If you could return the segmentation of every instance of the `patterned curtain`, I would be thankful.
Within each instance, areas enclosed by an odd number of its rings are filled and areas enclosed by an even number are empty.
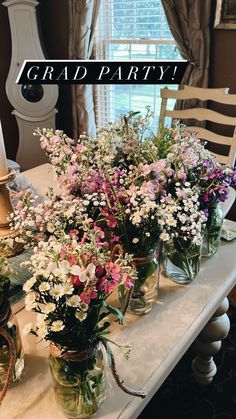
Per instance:
[[[162,2],[170,29],[182,56],[185,59],[189,62],[180,87],[186,85],[205,88],[208,87],[210,48],[210,28],[209,28],[211,16],[212,0],[206,0],[202,1],[198,0],[162,0]],[[187,108],[200,105],[200,101],[192,101],[187,100],[177,103],[176,109]],[[201,102],[201,107],[205,104]]]
[[[69,40],[69,58],[83,60],[91,57],[93,47],[94,31],[99,10],[100,0],[69,0],[69,23],[70,27]],[[72,85],[72,103],[73,125],[73,134],[74,138],[78,138],[81,133],[85,132],[91,136],[95,136],[96,132],[93,93],[93,85],[81,85]]]

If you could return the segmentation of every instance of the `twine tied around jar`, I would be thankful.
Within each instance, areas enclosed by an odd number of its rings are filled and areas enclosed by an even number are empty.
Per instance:
[[[110,348],[109,347],[109,351],[111,362],[110,366],[112,374],[118,386],[119,387],[126,393],[130,395],[142,398],[145,398],[147,395],[147,393],[143,391],[139,391],[131,389],[125,385],[123,381],[117,371],[116,366],[114,355]],[[107,348],[105,343],[103,342],[105,341],[101,341],[106,351],[107,353]]]
[[[11,308],[9,302],[3,313],[0,314],[0,335],[2,335],[5,339],[6,340],[9,347],[9,364],[6,376],[4,380],[2,389],[0,392],[0,404],[1,404],[5,396],[7,391],[13,375],[16,356],[16,352],[14,342],[12,338],[8,332],[4,328],[8,321],[10,317],[11,313]]]
[[[136,266],[147,264],[151,262],[154,254],[154,250],[153,252],[150,256],[150,254],[143,257],[134,257],[132,260],[133,264]],[[163,246],[163,242],[160,242],[159,250],[157,253],[158,265],[157,286],[158,288],[159,286],[160,279],[161,263],[161,258]],[[133,287],[128,290],[126,300],[124,305],[121,309],[121,312],[124,316],[126,313],[133,293],[134,287]],[[117,254],[119,255],[123,253],[124,251],[121,244],[116,244],[113,248],[111,252],[111,258],[110,256],[111,261],[114,261]]]
[[[148,256],[140,257],[135,257],[133,258],[133,262],[136,266],[141,265],[147,264],[151,262],[153,257],[153,255],[146,255]]]
[[[52,343],[50,346],[50,355],[67,361],[76,362],[80,362],[88,360],[98,348],[99,343],[101,343],[107,353],[108,349],[107,348],[107,344],[100,338],[95,344],[87,349],[82,351],[68,350],[62,350],[56,345]],[[126,393],[133,396],[144,398],[146,397],[146,392],[133,390],[126,386],[117,371],[116,366],[115,359],[110,347],[109,348],[109,353],[111,362],[109,366],[110,366],[112,374],[118,386]]]
[[[97,349],[98,347],[99,342],[96,342],[96,344],[82,351],[71,350],[61,350],[59,347],[52,343],[50,345],[50,354],[54,357],[73,362],[80,362],[88,360]]]

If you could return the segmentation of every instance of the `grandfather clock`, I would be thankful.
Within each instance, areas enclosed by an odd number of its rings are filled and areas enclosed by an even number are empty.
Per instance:
[[[12,42],[12,55],[10,68],[6,83],[6,90],[8,98],[14,109],[12,113],[15,115],[19,130],[19,145],[16,160],[20,165],[22,171],[36,166],[46,161],[45,153],[41,150],[39,142],[33,135],[34,129],[38,127],[55,128],[55,115],[57,111],[55,107],[58,97],[58,85],[17,85],[16,80],[24,59],[40,60],[45,59],[41,45],[38,30],[36,12],[36,7],[39,3],[35,0],[7,0],[2,4],[8,8]]]

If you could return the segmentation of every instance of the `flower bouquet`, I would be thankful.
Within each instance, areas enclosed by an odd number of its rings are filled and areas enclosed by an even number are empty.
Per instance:
[[[137,279],[134,285],[134,289],[129,308],[133,312],[140,314],[149,312],[157,298],[158,288],[156,270],[157,266],[156,253],[160,232],[157,214],[158,205],[169,175],[169,166],[164,160],[149,164],[151,150],[148,141],[150,134],[146,129],[150,116],[149,109],[145,118],[131,112],[115,123],[109,124],[99,131],[96,139],[92,139],[82,134],[77,142],[70,139],[61,131],[37,130],[36,134],[41,136],[41,145],[45,149],[54,168],[63,199],[72,200],[77,200],[87,213],[105,233],[110,243],[118,236],[124,251],[133,254],[133,262],[136,266],[137,272]],[[125,307],[128,303],[130,294],[120,287],[120,297]]]
[[[223,216],[220,204],[227,199],[228,195],[229,186],[236,187],[236,172],[228,168],[223,169],[220,167],[210,167],[207,161],[205,163],[205,169],[203,172],[200,180],[201,194],[200,198],[201,206],[204,210],[207,216],[207,221],[205,227],[202,254],[204,256],[211,256],[215,254],[219,248],[223,221]]]
[[[210,152],[205,148],[205,144],[196,138],[196,133],[187,131],[183,125],[177,123],[175,128],[164,128],[159,137],[152,136],[150,141],[145,143],[144,156],[150,165],[165,162],[166,182],[161,194],[159,204],[156,210],[160,233],[160,249],[163,245],[162,257],[166,274],[177,282],[184,283],[190,282],[198,273],[200,264],[200,252],[202,239],[204,235],[202,254],[206,254],[206,246],[208,255],[215,253],[219,245],[222,220],[218,203],[226,200],[229,186],[235,186],[236,172],[228,168],[223,169]]]
[[[205,144],[196,138],[196,133],[187,131],[183,125],[177,124],[175,129],[170,129],[168,133],[168,142],[169,146],[165,149],[165,156],[168,161],[175,170],[174,176],[177,181],[182,183],[186,181],[190,183],[191,187],[198,187],[200,210],[204,211],[206,218],[206,222],[204,228],[204,235],[202,251],[202,255],[207,256],[215,254],[220,244],[221,231],[223,219],[220,204],[226,200],[228,196],[229,186],[236,187],[236,172],[229,168],[223,168],[209,151],[205,148]],[[163,137],[162,142],[166,142]]]
[[[4,256],[0,256],[0,403],[1,403],[10,384],[20,379],[24,368],[24,356],[18,324],[16,318],[12,312],[11,309],[8,298],[10,283],[10,277],[12,273],[7,260]]]
[[[49,362],[56,399],[61,409],[67,417],[80,418],[89,417],[96,412],[106,395],[106,388],[102,345],[107,353],[108,361],[118,385],[125,391],[131,394],[144,397],[144,394],[127,389],[121,381],[117,374],[108,336],[110,323],[109,316],[114,315],[122,324],[123,316],[120,310],[109,303],[108,298],[121,282],[125,288],[131,288],[135,279],[135,273],[130,264],[131,257],[114,249],[111,253],[103,231],[84,215],[82,224],[77,224],[77,229],[70,230],[58,237],[52,234],[48,240],[39,242],[30,260],[24,263],[32,273],[32,278],[25,283],[24,289],[27,294],[25,299],[26,309],[37,312],[36,326],[28,325],[30,332],[42,339],[50,342],[50,351]],[[128,347],[121,347],[127,358],[129,351]]]
[[[191,189],[189,181],[182,184],[176,182],[172,189],[172,194],[168,194],[161,199],[161,203],[159,208],[162,227],[162,232],[160,237],[163,242],[163,264],[166,275],[178,283],[184,284],[193,280],[199,272],[201,255],[202,237],[202,229],[203,223],[207,220],[203,211],[199,210],[199,196],[197,187]]]

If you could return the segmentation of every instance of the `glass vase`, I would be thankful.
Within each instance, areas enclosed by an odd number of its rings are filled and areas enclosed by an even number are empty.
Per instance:
[[[127,307],[127,311],[136,314],[141,315],[149,313],[155,303],[156,303],[158,295],[158,264],[156,254],[156,252],[151,252],[150,254],[143,257],[136,257],[132,260],[136,268],[137,278],[134,285],[132,292],[131,297],[129,297],[129,292],[122,286],[119,287],[119,298],[122,308]]]
[[[49,362],[56,401],[60,409],[67,418],[88,418],[92,415],[95,414],[99,407],[106,397],[106,386],[104,364],[102,349],[101,350],[100,344],[89,357],[88,359],[82,361],[80,360],[68,360],[50,355],[49,358]]]
[[[201,245],[197,245],[179,238],[174,238],[174,239],[164,243],[163,246],[163,266],[164,272],[167,276],[175,282],[181,284],[186,284],[192,281],[196,277],[198,273],[200,268],[201,252]]]
[[[14,343],[15,350],[16,356],[14,365],[13,374],[10,385],[14,383],[20,379],[24,368],[24,353],[22,345],[18,323],[16,317],[10,309],[9,313],[8,320],[0,326],[10,335]],[[10,351],[9,346],[5,338],[0,334],[0,391],[2,390],[9,366],[10,358]],[[1,314],[6,312],[6,306],[10,307],[8,302],[2,306],[1,305],[0,312]]]
[[[220,204],[217,205],[209,208],[208,211],[208,217],[204,231],[203,243],[202,250],[202,256],[207,257],[214,255],[217,251],[220,245],[222,225],[223,225],[223,214],[221,209]]]

